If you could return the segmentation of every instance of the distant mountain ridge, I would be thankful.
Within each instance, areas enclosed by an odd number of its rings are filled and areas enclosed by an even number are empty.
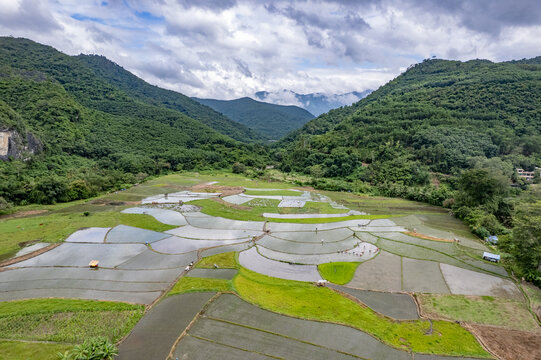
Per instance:
[[[296,105],[303,108],[312,114],[318,116],[331,110],[344,106],[349,106],[370,94],[373,90],[370,89],[360,92],[355,91],[343,94],[330,95],[322,93],[299,94],[289,90],[285,90],[273,92],[261,91],[255,93],[255,97],[260,100],[266,102],[281,105]]]
[[[220,100],[192,98],[209,107],[233,120],[238,122],[264,136],[271,140],[278,140],[290,132],[300,128],[314,117],[311,113],[300,107],[291,105],[287,106],[282,105],[278,105],[257,101],[248,97],[231,100]]]

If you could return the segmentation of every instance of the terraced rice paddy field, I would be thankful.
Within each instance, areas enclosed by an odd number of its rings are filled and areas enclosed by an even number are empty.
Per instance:
[[[538,343],[540,328],[535,316],[541,297],[536,289],[513,281],[502,266],[481,260],[482,251],[491,251],[443,209],[408,201],[301,189],[285,183],[251,180],[238,175],[185,173],[165,176],[127,190],[87,201],[42,207],[28,216],[0,218],[0,284],[0,352],[5,359],[35,358],[48,359],[93,335],[101,335],[119,344],[119,359],[439,359],[511,358],[493,338],[506,338],[506,348],[516,348],[524,359],[540,359]],[[504,336],[509,331],[520,331],[526,341],[522,344],[519,336]],[[314,283],[324,279],[332,282],[320,288]],[[88,267],[91,260],[99,261],[98,270]]]

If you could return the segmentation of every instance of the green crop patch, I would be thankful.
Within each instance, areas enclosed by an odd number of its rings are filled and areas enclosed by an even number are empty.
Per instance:
[[[514,329],[529,331],[534,331],[538,329],[538,325],[524,302],[496,297],[486,296],[477,296],[426,294],[417,294],[422,311],[425,315],[480,324],[501,326]]]
[[[0,349],[1,359],[6,360],[36,359],[45,360],[58,360],[59,358],[58,353],[63,353],[72,348],[72,345],[48,343],[37,343],[14,341],[0,341]]]
[[[433,332],[429,333],[430,323],[424,320],[406,321],[393,321],[379,315],[369,308],[363,306],[327,288],[316,287],[309,283],[272,278],[241,268],[237,277],[233,280],[235,289],[243,299],[271,311],[300,318],[330,322],[351,326],[371,334],[382,341],[396,348],[424,353],[460,356],[473,356],[485,358],[491,357],[475,339],[473,335],[456,323],[444,321],[433,321]]]
[[[231,280],[208,278],[187,277],[185,276],[180,278],[178,282],[172,288],[168,295],[172,295],[185,293],[196,292],[217,292],[232,291],[232,284]]]
[[[356,270],[360,263],[358,262],[332,262],[318,265],[318,270],[324,279],[336,284],[342,285],[346,284],[351,281],[354,275]]]
[[[215,264],[218,268],[237,269],[238,267],[236,260],[236,252],[227,252],[223,253],[209,256],[203,258],[196,264],[195,268],[215,268]]]
[[[130,331],[131,329],[143,315],[144,307],[140,305],[134,305],[122,303],[93,301],[89,300],[49,299],[32,299],[26,300],[4,302],[0,303],[0,338],[14,340],[26,340],[49,341],[72,343],[79,343],[90,337],[103,336],[113,341],[117,341]]]

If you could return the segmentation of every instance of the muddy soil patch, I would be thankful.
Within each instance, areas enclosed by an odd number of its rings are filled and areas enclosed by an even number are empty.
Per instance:
[[[0,220],[10,219],[26,217],[40,214],[48,212],[50,210],[31,210],[27,211],[20,211],[12,214],[0,215]]]
[[[217,185],[201,184],[191,186],[190,190],[194,192],[221,193],[221,197],[240,194],[244,191],[244,187],[225,186]]]
[[[509,360],[521,359],[522,360],[537,360],[541,359],[541,333],[529,332],[505,329],[497,327],[474,325],[468,325],[472,331],[491,352],[502,359]]]

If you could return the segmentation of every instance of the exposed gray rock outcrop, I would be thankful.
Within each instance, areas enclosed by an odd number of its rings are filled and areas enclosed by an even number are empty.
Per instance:
[[[32,133],[28,133],[23,136],[14,130],[4,129],[0,129],[0,159],[5,161],[11,158],[16,159],[25,159],[29,156],[41,151],[43,147],[41,143]]]

